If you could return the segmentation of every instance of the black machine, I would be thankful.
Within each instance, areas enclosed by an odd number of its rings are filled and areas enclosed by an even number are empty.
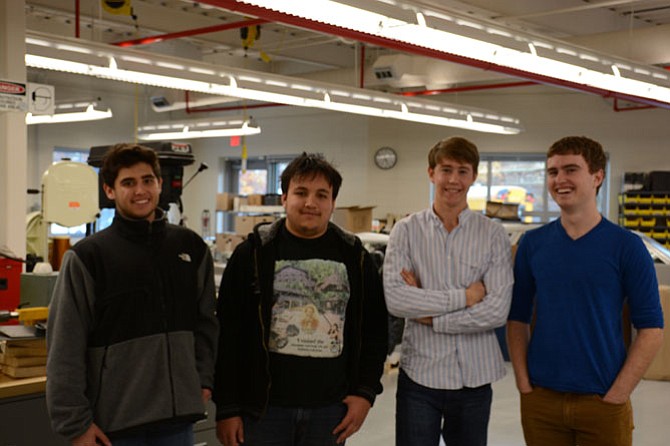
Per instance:
[[[191,146],[186,143],[162,142],[146,142],[141,145],[152,149],[157,153],[161,169],[162,187],[159,204],[162,209],[168,209],[170,203],[181,204],[181,195],[184,184],[183,181],[183,166],[189,165],[194,163],[194,158]],[[102,167],[103,158],[107,150],[112,146],[97,146],[91,148],[87,163],[94,167]],[[103,181],[99,174],[99,204],[101,209],[106,208],[115,208],[114,202],[108,199],[102,187]]]

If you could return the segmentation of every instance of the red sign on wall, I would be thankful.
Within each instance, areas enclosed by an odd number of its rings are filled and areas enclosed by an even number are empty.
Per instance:
[[[23,83],[14,82],[10,81],[0,80],[0,110],[26,111],[27,107],[26,85]]]

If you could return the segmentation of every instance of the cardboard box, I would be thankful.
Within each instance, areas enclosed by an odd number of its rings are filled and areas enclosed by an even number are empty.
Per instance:
[[[658,353],[644,376],[645,379],[658,380],[670,380],[670,338],[666,334],[662,345]],[[660,285],[659,290],[664,317],[664,321],[665,327],[670,326],[670,286],[664,285]]]
[[[506,220],[519,221],[519,203],[505,203],[494,201],[487,201],[485,209],[485,216],[492,218],[497,218],[502,220]]]
[[[263,195],[261,194],[251,194],[247,196],[247,204],[251,206],[258,206],[263,204]]]
[[[245,236],[253,231],[253,227],[255,226],[255,217],[248,215],[235,215],[234,229],[236,234],[243,235]]]
[[[235,196],[233,200],[233,210],[238,211],[242,205],[243,206],[248,205],[248,198],[245,196]]]
[[[245,236],[252,232],[254,227],[259,223],[264,222],[273,222],[276,217],[269,215],[254,216],[248,215],[239,215],[235,217],[235,233],[239,235],[243,235]]]
[[[216,236],[216,248],[219,252],[224,253],[232,253],[238,245],[244,241],[247,237],[238,234],[226,233],[217,233]]]
[[[225,193],[221,193],[217,194],[216,199],[216,210],[223,211],[229,211],[233,209],[233,205],[235,196],[236,195],[231,193],[227,192]]]
[[[347,207],[340,207],[336,208],[333,214],[332,221],[339,226],[353,233],[366,232],[370,232],[372,227],[372,210],[374,206],[361,207],[359,206],[351,206]]]

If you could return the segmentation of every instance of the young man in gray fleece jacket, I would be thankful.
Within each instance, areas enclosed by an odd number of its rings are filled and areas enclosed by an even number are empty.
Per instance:
[[[205,405],[211,394],[218,329],[215,313],[215,294],[212,259],[207,246],[198,235],[188,229],[168,224],[164,213],[158,206],[161,184],[160,168],[155,151],[138,145],[123,144],[112,147],[106,155],[101,172],[107,197],[115,201],[116,215],[110,227],[82,240],[66,253],[53,295],[48,324],[47,404],[54,430],[69,439],[73,445],[130,445],[191,446],[193,442],[192,422],[204,418]]]

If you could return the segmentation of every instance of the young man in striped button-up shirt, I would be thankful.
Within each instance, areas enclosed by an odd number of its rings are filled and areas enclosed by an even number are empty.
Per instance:
[[[397,223],[393,229],[387,249],[384,267],[384,287],[389,313],[407,319],[404,337],[397,394],[396,423],[396,446],[437,446],[441,435],[447,446],[485,446],[492,396],[491,383],[503,377],[505,370],[503,359],[494,329],[505,324],[509,308],[513,283],[510,242],[502,225],[468,209],[466,193],[477,177],[479,155],[476,146],[464,138],[454,137],[439,142],[428,153],[428,175],[435,188],[434,202],[431,208],[413,214]]]

